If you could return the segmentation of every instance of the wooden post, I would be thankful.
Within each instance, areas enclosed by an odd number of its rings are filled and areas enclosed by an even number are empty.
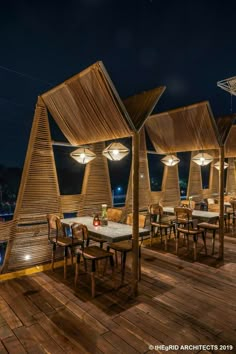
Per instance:
[[[220,205],[219,212],[219,259],[223,259],[224,257],[224,146],[220,146],[220,160],[219,179],[219,201]]]
[[[133,165],[132,177],[133,189],[132,187],[133,193],[133,204],[132,202],[133,208],[133,227],[132,236],[133,240],[132,255],[133,259],[132,259],[133,293],[134,296],[137,296],[138,292],[139,267],[139,210],[139,133],[135,132],[133,136],[133,160],[132,167]]]

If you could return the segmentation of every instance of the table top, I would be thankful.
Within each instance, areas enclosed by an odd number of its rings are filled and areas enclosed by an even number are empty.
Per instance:
[[[132,226],[130,225],[115,222],[109,221],[107,226],[93,226],[93,218],[88,216],[84,216],[82,217],[75,217],[71,218],[61,219],[61,222],[65,225],[71,226],[74,223],[80,223],[86,225],[90,234],[97,237],[100,237],[109,242],[116,242],[129,239],[132,237]],[[147,228],[139,228],[139,235],[142,236],[149,235],[151,231]]]
[[[218,212],[214,212],[198,210],[193,210],[192,216],[194,217],[198,217],[204,219],[208,219],[208,220],[217,218],[219,217],[219,213]],[[163,210],[164,212],[174,214],[174,207],[163,207]]]

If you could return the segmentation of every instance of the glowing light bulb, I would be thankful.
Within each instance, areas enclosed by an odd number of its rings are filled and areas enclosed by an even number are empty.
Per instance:
[[[84,153],[81,153],[80,156],[83,160],[86,156]]]
[[[119,156],[119,150],[115,149],[117,150],[113,150],[113,155],[117,156],[118,154]]]
[[[31,256],[29,255],[25,255],[24,259],[25,257],[25,260],[27,260],[31,259]]]

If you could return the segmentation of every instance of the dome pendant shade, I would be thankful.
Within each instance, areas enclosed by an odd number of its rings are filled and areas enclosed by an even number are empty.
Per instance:
[[[92,152],[92,151],[87,148],[78,148],[78,149],[74,151],[69,155],[79,163],[84,164],[86,164],[92,161],[96,156],[96,154]]]
[[[173,166],[179,163],[180,161],[180,159],[174,155],[166,155],[165,157],[161,159],[161,162],[165,164],[167,166]]]
[[[206,153],[200,153],[196,155],[192,158],[192,161],[201,166],[205,166],[212,162],[213,161],[213,157],[210,155]]]
[[[124,146],[123,144],[119,143],[111,143],[110,145],[106,147],[103,151],[103,155],[110,160],[114,161],[118,161],[122,159],[129,153],[129,149]]]
[[[219,161],[215,163],[214,166],[217,170],[220,170],[220,161]],[[229,163],[224,162],[224,169],[227,169],[229,165],[227,164]]]

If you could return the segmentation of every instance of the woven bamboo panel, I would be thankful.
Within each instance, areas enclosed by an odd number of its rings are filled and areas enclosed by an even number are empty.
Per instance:
[[[16,234],[14,238],[8,263],[6,268],[6,272],[12,271],[29,267],[51,261],[52,245],[48,244],[47,231],[47,224],[40,224],[42,225],[26,226],[18,226],[16,229]],[[61,258],[63,249],[58,248],[56,255],[56,259]]]
[[[167,166],[164,167],[164,171],[162,184],[163,198],[163,205],[166,206],[175,206],[179,205],[180,201],[179,177],[178,174],[178,165],[177,165],[169,167]]]
[[[228,165],[227,174],[226,189],[227,193],[234,195],[236,194],[236,172],[235,159],[233,158],[229,158],[228,161],[229,167]]]
[[[213,160],[211,164],[210,171],[209,184],[209,188],[211,195],[214,194],[218,194],[219,192],[219,172],[214,166],[214,165],[218,160],[219,162],[219,158],[217,158]]]
[[[163,191],[152,191],[151,194],[151,200],[150,204],[155,204],[159,203],[162,204],[163,200]]]
[[[34,221],[46,221],[45,217],[47,213],[60,213],[60,204],[59,191],[56,171],[49,127],[47,111],[41,99],[39,98],[36,106],[34,118],[24,166],[14,217],[18,219],[20,223],[28,223]]]
[[[126,108],[130,116],[131,117],[136,129],[139,131],[141,129],[147,118],[152,112],[155,106],[165,90],[165,87],[160,87],[147,91],[146,91],[128,98],[123,101]]]
[[[6,251],[3,265],[0,268],[0,273],[6,272],[5,271],[5,269],[7,269],[8,260],[10,256],[11,246],[12,240],[14,239],[15,235],[16,224],[16,220],[12,220],[10,221],[4,222],[0,222],[0,242],[8,242]]]
[[[147,154],[145,134],[144,127],[140,132],[140,142],[139,165],[139,177],[140,175],[139,182],[139,208],[140,210],[145,209],[147,209],[150,203],[151,197],[151,192],[149,172],[148,165]],[[130,174],[128,187],[126,197],[125,207],[127,212],[131,212],[132,210],[132,165]]]
[[[227,139],[226,141],[225,148],[225,157],[236,157],[236,125],[232,126]]]
[[[190,165],[188,182],[187,195],[187,197],[192,196],[194,196],[194,200],[196,201],[200,201],[202,198],[202,183],[201,166],[198,165],[194,162],[192,160],[193,157],[199,153],[197,152],[192,152],[191,155]]]
[[[84,196],[81,194],[77,195],[60,195],[62,213],[76,212],[83,207]]]
[[[218,136],[218,132],[215,121],[212,115],[209,103],[207,102],[202,102],[193,105],[150,116],[147,120],[145,124],[150,138],[156,151],[161,154],[168,153],[201,150],[215,149],[219,148]]]
[[[106,158],[101,154],[105,147],[105,143],[98,143],[93,145],[93,151],[97,155],[95,159],[86,166],[83,183],[82,189],[83,199],[83,205],[79,211],[80,215],[91,215],[97,212],[101,212],[101,204],[107,204],[110,208],[112,205],[112,196],[108,166],[108,162]]]
[[[135,128],[108,75],[105,68],[101,62],[98,62],[65,82],[42,95],[44,102],[63,133],[71,144],[85,144],[92,143],[120,138],[130,136]]]

